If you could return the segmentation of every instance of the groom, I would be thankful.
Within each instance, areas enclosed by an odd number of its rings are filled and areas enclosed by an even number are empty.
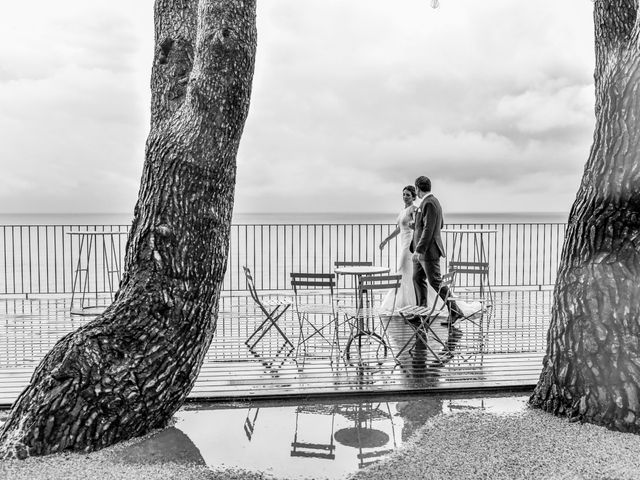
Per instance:
[[[413,280],[418,306],[427,306],[427,290],[429,284],[444,300],[449,292],[446,286],[441,289],[440,257],[445,257],[445,252],[441,237],[441,229],[443,225],[443,218],[442,209],[438,200],[431,192],[431,180],[425,176],[421,176],[416,179],[415,184],[417,195],[422,201],[416,212],[415,225],[410,250],[413,254]],[[463,316],[454,300],[449,300],[447,306],[449,313],[449,326]]]

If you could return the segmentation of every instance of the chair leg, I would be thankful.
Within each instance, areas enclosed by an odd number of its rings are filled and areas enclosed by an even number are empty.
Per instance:
[[[282,306],[278,306],[270,312],[265,312],[266,319],[257,327],[253,333],[244,343],[251,349],[254,349],[257,344],[273,326],[283,338],[288,343],[293,347],[293,344],[281,329],[277,323],[280,318],[287,310],[291,306],[287,304],[277,315],[275,315]],[[253,337],[261,331],[262,332],[253,344],[249,345]],[[264,328],[267,323],[270,324],[265,328]]]
[[[337,314],[332,314],[333,318],[327,323],[322,325],[318,328],[313,322],[309,320],[309,314],[298,312],[299,324],[298,346],[296,352],[298,355],[301,347],[306,351],[308,341],[313,337],[317,335],[321,337],[322,340],[330,345],[330,356],[333,357],[333,352],[336,345],[340,346],[338,327]],[[304,329],[305,324],[309,325],[313,331],[310,334],[305,336]],[[333,336],[323,334],[324,330],[333,327],[334,329]]]
[[[409,339],[396,355],[396,361],[403,352],[404,352],[409,344],[415,339],[416,343],[419,339],[424,343],[425,347],[436,359],[439,363],[443,363],[442,358],[429,346],[428,338],[429,332],[434,337],[432,338],[444,347],[446,353],[450,353],[450,350],[446,344],[432,328],[431,325],[437,317],[420,316],[420,324],[415,325],[405,319],[406,318],[401,311],[400,314],[406,322],[414,331],[414,332]],[[414,347],[408,350],[411,352]]]
[[[417,340],[417,333],[418,335],[417,327],[415,326],[410,322],[409,322],[403,312],[399,312],[400,315],[405,323],[411,327],[414,330],[410,337],[404,345],[398,352],[396,355],[396,359],[405,351],[408,346],[414,339]]]

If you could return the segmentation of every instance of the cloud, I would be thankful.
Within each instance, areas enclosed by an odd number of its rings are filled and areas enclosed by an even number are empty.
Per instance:
[[[0,167],[20,189],[0,189],[0,208],[7,212],[124,211],[132,210],[143,159],[144,143],[148,121],[148,93],[141,83],[137,59],[145,49],[139,48],[137,42],[145,30],[127,16],[139,8],[104,1],[86,2],[63,0],[62,4],[17,5],[10,16],[1,21],[13,37],[11,50],[1,41],[0,59],[3,69],[0,73],[0,127],[3,132],[3,141],[0,145]],[[150,56],[143,74],[149,76]],[[105,180],[111,176],[118,178],[117,182]]]
[[[428,0],[410,0],[392,5],[387,0],[272,0],[258,3],[258,46],[251,107],[239,152],[236,211],[397,211],[401,188],[420,174],[430,174],[448,207],[456,211],[506,209],[557,210],[560,203],[568,209],[588,154],[593,128],[593,49],[592,4],[583,0],[520,2],[509,0],[474,0],[442,1],[439,10],[430,9]],[[149,81],[153,43],[153,2],[63,0],[56,5],[40,1],[17,5],[0,22],[4,42],[0,42],[0,123],[5,139],[0,146],[1,169],[15,180],[16,189],[0,193],[0,209],[112,211],[131,210],[137,194],[149,114]]]
[[[300,208],[316,208],[324,191],[327,203],[358,208],[381,208],[394,202],[399,188],[424,172],[432,176],[435,183],[462,192],[456,201],[460,209],[507,208],[511,204],[497,201],[498,197],[516,195],[536,209],[557,208],[557,204],[572,196],[589,150],[593,128],[593,61],[591,5],[575,2],[525,4],[499,0],[488,2],[444,2],[439,10],[428,9],[428,2],[408,2],[391,10],[383,2],[369,1],[365,9],[359,2],[309,0],[300,10],[285,1],[263,4],[259,48],[252,107],[239,157],[239,196],[261,192],[256,205],[264,206],[273,199],[282,209],[281,191],[298,195]],[[570,194],[564,195],[543,178],[561,178]],[[572,19],[573,31],[566,30],[567,19]],[[530,196],[521,193],[531,187]]]

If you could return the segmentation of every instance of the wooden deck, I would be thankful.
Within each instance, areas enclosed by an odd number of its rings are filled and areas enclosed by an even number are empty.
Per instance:
[[[482,340],[478,327],[470,322],[462,322],[455,334],[449,337],[450,355],[434,341],[428,343],[438,353],[443,354],[443,363],[438,363],[432,354],[419,343],[411,352],[405,352],[397,359],[389,352],[385,357],[379,351],[367,358],[348,358],[317,335],[308,342],[306,351],[291,350],[273,328],[251,351],[244,342],[263,319],[250,297],[241,296],[225,297],[221,304],[217,331],[190,398],[222,400],[262,397],[361,394],[418,391],[528,387],[536,384],[541,368],[550,316],[551,291],[510,291],[494,293],[494,306]],[[35,366],[58,339],[91,319],[86,316],[71,316],[69,299],[8,299],[0,299],[0,407],[8,407],[28,383]],[[410,336],[413,330],[399,317],[393,317],[389,325],[388,334],[390,350],[397,352]],[[280,321],[286,335],[295,343],[300,330],[297,317],[290,308]],[[339,342],[344,345],[350,333],[346,325],[339,329]],[[447,339],[447,330],[437,322],[433,328],[442,339]]]

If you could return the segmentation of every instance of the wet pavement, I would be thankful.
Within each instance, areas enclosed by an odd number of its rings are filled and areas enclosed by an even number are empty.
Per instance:
[[[332,395],[389,395],[405,392],[435,392],[505,388],[532,388],[537,384],[542,367],[551,308],[551,291],[503,291],[496,295],[491,312],[471,318],[450,331],[438,322],[433,323],[427,342],[415,336],[415,329],[399,317],[393,318],[385,330],[385,351],[373,335],[346,350],[353,329],[344,321],[332,331],[339,337],[335,343],[320,335],[312,335],[314,321],[324,325],[327,321],[320,316],[302,330],[297,316],[289,308],[278,323],[293,344],[303,335],[309,335],[302,349],[293,347],[273,328],[256,344],[247,341],[264,321],[264,316],[250,297],[227,297],[222,303],[216,333],[188,399],[196,401],[227,401],[251,398],[303,398]],[[6,300],[0,300],[0,408],[10,406],[28,384],[38,363],[61,337],[87,323],[91,317],[70,314],[69,299]]]

